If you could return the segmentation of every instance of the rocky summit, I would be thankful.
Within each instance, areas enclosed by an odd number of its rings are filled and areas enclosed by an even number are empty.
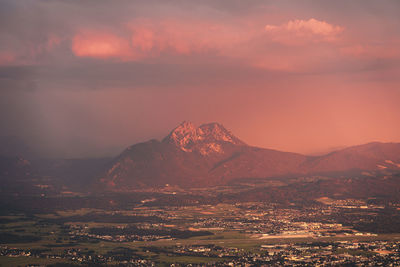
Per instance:
[[[183,151],[188,152],[196,152],[205,155],[212,153],[223,153],[222,147],[224,143],[229,143],[235,145],[242,146],[246,144],[240,140],[236,137],[222,125],[218,123],[214,123],[204,124],[196,128],[193,123],[185,121],[173,130],[168,136],[163,139],[163,142],[173,144]]]

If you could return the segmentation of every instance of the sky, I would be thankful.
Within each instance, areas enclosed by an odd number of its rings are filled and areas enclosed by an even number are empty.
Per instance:
[[[72,1],[68,0],[0,0],[0,136],[18,136],[44,155],[54,157],[84,157],[117,155],[125,146],[155,138],[159,140],[184,120],[199,124],[218,121],[249,145],[308,154],[319,154],[343,147],[375,141],[400,143],[400,1],[338,0],[298,1],[182,0],[113,1],[97,0]]]

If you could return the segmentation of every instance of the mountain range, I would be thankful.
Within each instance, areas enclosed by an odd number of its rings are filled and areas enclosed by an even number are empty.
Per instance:
[[[112,160],[100,180],[101,184],[111,190],[119,190],[149,187],[159,187],[167,184],[188,187],[223,185],[239,179],[266,179],[287,176],[298,176],[356,171],[391,170],[400,170],[400,143],[385,143],[375,142],[343,149],[320,156],[309,156],[300,154],[250,146],[235,136],[221,124],[217,123],[204,124],[197,127],[191,122],[183,122],[162,140],[152,140],[130,146],[118,156]]]

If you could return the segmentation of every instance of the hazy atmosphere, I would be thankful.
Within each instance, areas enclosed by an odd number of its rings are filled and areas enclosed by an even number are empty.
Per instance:
[[[77,157],[115,155],[128,145],[154,138],[161,139],[185,119],[198,125],[208,122],[219,122],[248,144],[282,150],[310,154],[326,152],[336,148],[376,141],[400,142],[400,2],[396,1],[195,1],[26,1],[0,0],[0,136],[18,136],[46,156]]]
[[[140,267],[311,266],[400,266],[400,0],[369,0],[0,0],[0,266],[94,267]]]

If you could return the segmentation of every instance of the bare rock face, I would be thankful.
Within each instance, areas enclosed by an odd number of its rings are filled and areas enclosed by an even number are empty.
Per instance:
[[[235,145],[240,145],[244,146],[245,144],[226,129],[221,124],[215,123],[203,124],[197,128],[190,122],[185,121],[177,127],[165,138],[162,142],[174,144],[183,151],[188,152],[197,152],[203,155],[207,155],[211,153],[224,153],[222,146],[223,143],[229,143]]]
[[[165,138],[164,138],[163,142],[166,142],[174,144],[183,151],[190,152],[191,152],[190,147],[193,144],[201,140],[203,138],[202,137],[197,128],[191,122],[187,122],[185,121],[177,127]]]

